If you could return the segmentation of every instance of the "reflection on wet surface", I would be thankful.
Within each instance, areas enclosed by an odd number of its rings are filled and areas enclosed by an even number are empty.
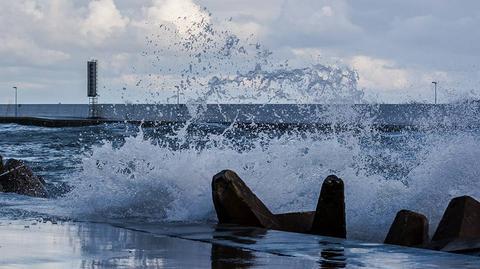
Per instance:
[[[214,269],[237,268],[250,268],[255,265],[255,256],[250,251],[234,248],[218,245],[212,245],[211,252],[211,268]]]
[[[41,269],[72,268],[87,268],[91,269],[108,268],[245,268],[478,268],[480,258],[475,257],[376,244],[369,244],[332,238],[241,227],[228,226],[218,227],[206,224],[131,224],[126,228],[120,228],[105,224],[83,223],[65,223],[53,224],[49,222],[0,220],[0,268],[37,268]]]
[[[117,228],[106,224],[80,223],[62,223],[56,224],[33,221],[6,221],[0,221],[0,267],[9,269],[18,268],[48,269],[83,268],[95,269],[106,268],[268,268],[313,268],[316,263],[289,257],[282,257],[270,254],[221,245],[214,245],[207,243]]]
[[[319,260],[321,267],[319,268],[345,268],[347,264],[346,262],[346,258],[344,254],[344,249],[341,247],[337,248],[327,248],[321,251],[321,255],[322,259]]]
[[[217,227],[213,225],[191,225],[187,224],[153,225],[138,224],[126,225],[122,225],[132,229],[142,230],[154,234],[160,234],[169,236],[241,249],[251,251],[255,256],[261,253],[273,254],[276,259],[288,257],[303,261],[305,268],[439,268],[479,268],[480,258],[471,256],[459,255],[433,251],[372,243],[368,243],[311,235],[300,234],[251,228],[230,226]],[[259,265],[263,261],[256,261],[251,264]],[[287,269],[292,267],[283,266]]]

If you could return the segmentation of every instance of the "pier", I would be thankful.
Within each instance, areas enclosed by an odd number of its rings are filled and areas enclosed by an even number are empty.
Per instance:
[[[201,105],[165,104],[98,104],[96,108],[96,117],[91,117],[90,105],[86,104],[38,104],[0,105],[0,123],[12,123],[53,127],[65,127],[84,126],[120,122],[152,124],[173,123],[180,123],[191,120],[195,122],[225,124],[237,123],[241,125],[254,123],[258,124],[291,125],[350,125],[367,124],[383,127],[399,128],[408,127],[436,127],[440,126],[457,127],[470,127],[480,126],[480,105],[475,102],[465,104],[383,104],[331,105],[313,104],[303,105],[281,104],[215,104]]]

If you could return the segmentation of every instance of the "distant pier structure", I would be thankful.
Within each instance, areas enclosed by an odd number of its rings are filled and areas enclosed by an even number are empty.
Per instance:
[[[87,95],[89,99],[89,117],[92,118],[97,118],[99,117],[98,108],[98,101],[97,82],[98,68],[98,64],[97,60],[91,60],[87,62]]]

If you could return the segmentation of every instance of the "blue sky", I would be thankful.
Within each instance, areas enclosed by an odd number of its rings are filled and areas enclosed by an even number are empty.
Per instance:
[[[358,87],[364,90],[369,100],[388,103],[432,101],[433,92],[431,81],[440,81],[439,98],[444,102],[467,98],[477,98],[480,75],[478,44],[480,40],[480,1],[412,0],[393,1],[371,0],[266,0],[259,1],[201,0],[18,0],[0,2],[0,25],[4,26],[0,34],[0,103],[13,103],[13,86],[18,86],[20,101],[24,103],[86,103],[85,61],[93,57],[100,61],[101,102],[172,102],[181,69],[189,64],[187,52],[177,51],[173,54],[168,53],[176,40],[158,28],[162,24],[182,33],[193,23],[205,18],[218,29],[227,29],[245,42],[259,43],[274,53],[273,61],[282,62],[286,60],[298,67],[319,63],[355,69],[359,76]],[[145,56],[142,52],[153,50],[144,37],[157,36],[155,41],[156,47],[165,49],[158,59],[153,59],[151,54]],[[240,66],[245,65],[246,59],[240,57],[233,60]],[[153,75],[156,83],[144,83]],[[186,91],[181,98],[188,99],[190,94]],[[236,64],[228,66],[233,72]]]

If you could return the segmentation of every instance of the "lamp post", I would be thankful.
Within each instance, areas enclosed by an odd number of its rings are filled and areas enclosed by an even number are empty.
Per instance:
[[[439,82],[435,81],[431,83],[434,84],[434,99],[435,97],[434,101],[435,99],[434,103],[437,104],[437,87],[438,83]]]
[[[17,95],[17,88],[15,85],[13,88],[15,91],[15,117],[19,116],[18,115],[18,110]]]
[[[181,104],[180,103],[180,87],[178,86],[176,86],[177,90],[177,105]]]

